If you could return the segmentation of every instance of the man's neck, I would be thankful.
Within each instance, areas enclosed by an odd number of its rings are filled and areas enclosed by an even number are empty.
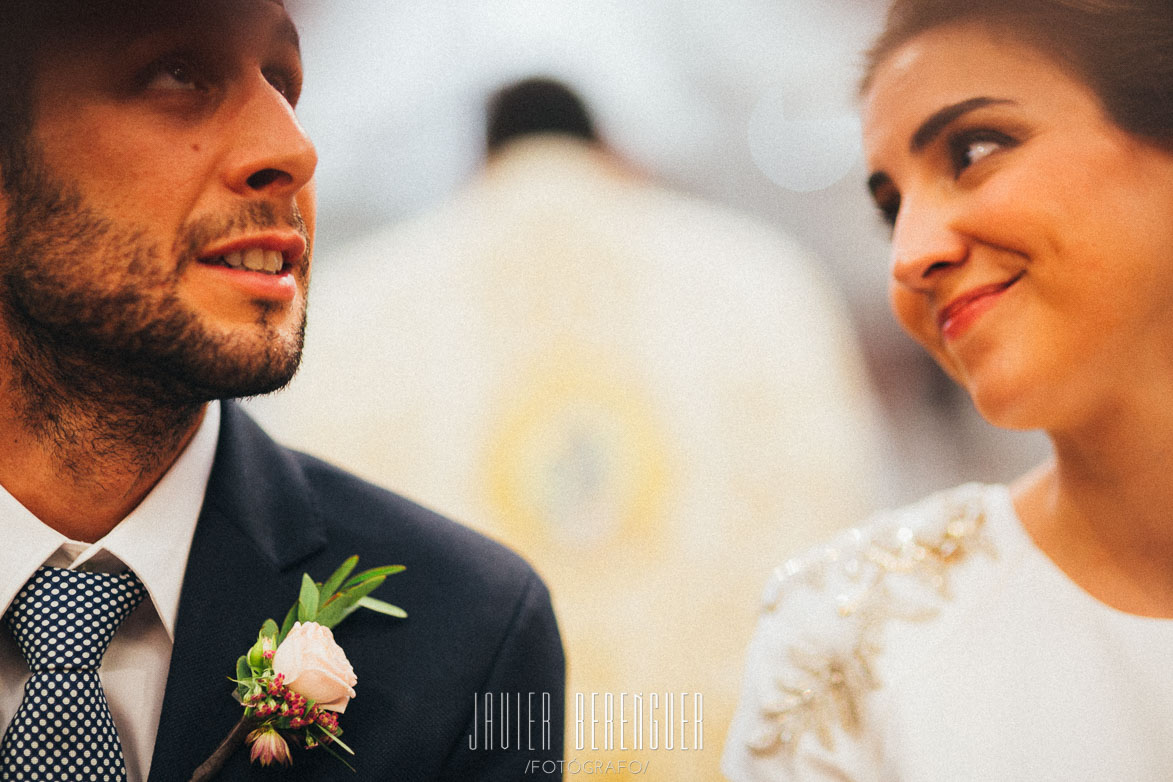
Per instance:
[[[46,525],[72,539],[93,543],[105,535],[140,503],[180,455],[200,425],[206,405],[190,401],[171,404],[146,399],[113,378],[97,379],[91,375],[67,385],[48,377],[30,378],[11,362],[0,378],[0,485]]]

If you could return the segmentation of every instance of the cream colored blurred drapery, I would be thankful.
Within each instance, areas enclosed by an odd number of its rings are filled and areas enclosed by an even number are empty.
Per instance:
[[[608,774],[607,779],[713,780],[737,694],[743,655],[767,573],[790,554],[861,518],[877,503],[878,429],[857,349],[841,304],[810,262],[787,238],[753,220],[654,186],[599,151],[568,140],[537,138],[513,143],[456,199],[440,210],[317,259],[304,368],[289,390],[251,405],[277,438],[326,458],[501,539],[529,558],[550,585],[569,657],[567,760],[640,762],[643,774]],[[575,694],[638,693],[703,694],[703,749],[592,750],[588,725],[582,750],[575,745]]]

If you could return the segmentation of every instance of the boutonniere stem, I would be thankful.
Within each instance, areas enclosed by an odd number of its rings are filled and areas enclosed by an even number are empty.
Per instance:
[[[190,782],[207,782],[215,776],[226,761],[239,747],[246,737],[260,722],[244,715],[237,723],[208,759],[203,762],[196,770],[192,776]]]

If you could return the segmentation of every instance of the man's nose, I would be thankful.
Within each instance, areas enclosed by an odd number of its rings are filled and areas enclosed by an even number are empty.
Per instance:
[[[891,255],[891,273],[894,280],[901,285],[914,290],[929,290],[940,273],[965,263],[969,253],[969,242],[956,227],[956,210],[941,201],[911,201],[906,197],[903,202],[893,231]]]
[[[313,144],[298,120],[291,105],[282,94],[258,73],[245,87],[241,106],[235,118],[226,175],[228,188],[242,195],[254,197],[258,195],[290,198],[310,182],[317,164],[317,154]]]

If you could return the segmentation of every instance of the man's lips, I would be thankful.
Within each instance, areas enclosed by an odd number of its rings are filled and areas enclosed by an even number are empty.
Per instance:
[[[201,263],[270,274],[279,274],[291,271],[295,265],[301,262],[306,250],[306,241],[300,234],[287,232],[274,232],[265,234],[239,238],[210,247],[200,253],[199,259]]]
[[[1026,272],[1020,272],[1009,279],[1001,282],[985,285],[969,290],[953,299],[942,309],[938,312],[937,319],[938,327],[946,338],[957,338],[975,320],[995,303],[997,297],[1016,283]]]

